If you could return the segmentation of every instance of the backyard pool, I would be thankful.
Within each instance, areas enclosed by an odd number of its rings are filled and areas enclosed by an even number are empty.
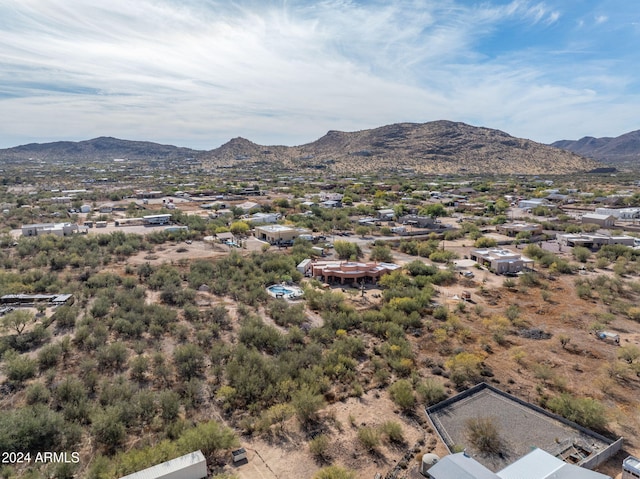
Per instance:
[[[273,285],[267,288],[268,293],[272,296],[276,298],[286,298],[291,299],[300,297],[304,294],[301,288],[295,286]]]

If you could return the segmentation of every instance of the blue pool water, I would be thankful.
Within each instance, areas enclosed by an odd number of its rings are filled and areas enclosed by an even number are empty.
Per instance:
[[[294,291],[290,289],[284,287],[280,285],[274,285],[269,287],[268,286],[268,290],[272,292],[272,293],[288,295],[294,293]]]

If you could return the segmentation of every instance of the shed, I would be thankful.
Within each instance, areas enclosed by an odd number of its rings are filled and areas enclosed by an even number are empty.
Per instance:
[[[239,462],[248,460],[245,448],[239,448],[239,449],[232,451],[232,457],[234,464]]]
[[[199,450],[160,464],[151,467],[132,474],[121,477],[120,479],[202,479],[208,476],[206,460],[202,452]]]

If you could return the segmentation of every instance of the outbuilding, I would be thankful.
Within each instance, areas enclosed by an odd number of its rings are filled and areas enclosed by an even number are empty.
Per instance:
[[[206,460],[202,452],[199,450],[179,457],[126,476],[121,477],[120,479],[202,479],[208,476]]]

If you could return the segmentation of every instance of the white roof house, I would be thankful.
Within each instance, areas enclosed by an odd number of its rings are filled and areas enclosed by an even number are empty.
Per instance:
[[[500,479],[610,479],[610,477],[581,467],[566,463],[560,459],[548,453],[541,449],[536,448],[526,455],[514,463],[506,467],[497,473]]]
[[[202,452],[199,450],[160,464],[151,467],[132,474],[121,477],[120,479],[202,479],[208,476],[206,460]]]
[[[494,473],[465,453],[457,453],[445,457],[441,459],[428,470],[426,477],[430,479],[501,479]]]
[[[470,258],[481,264],[488,266],[496,273],[500,274],[509,273],[516,273],[521,271],[526,268],[532,268],[534,263],[532,259],[523,256],[518,253],[509,250],[497,248],[479,249],[471,252]]]
[[[430,479],[611,479],[611,477],[582,467],[566,463],[541,449],[535,448],[529,453],[503,469],[495,473],[486,468],[466,453],[459,453],[446,456],[428,469],[426,477]]]

